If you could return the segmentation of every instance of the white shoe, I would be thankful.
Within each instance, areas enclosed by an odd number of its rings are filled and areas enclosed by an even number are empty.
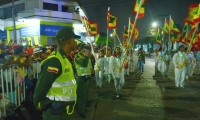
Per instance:
[[[119,98],[119,95],[116,95],[116,98]]]

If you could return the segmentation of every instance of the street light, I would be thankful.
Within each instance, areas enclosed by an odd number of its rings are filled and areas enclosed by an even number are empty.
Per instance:
[[[155,22],[153,22],[152,25],[152,27],[157,27],[158,24]]]

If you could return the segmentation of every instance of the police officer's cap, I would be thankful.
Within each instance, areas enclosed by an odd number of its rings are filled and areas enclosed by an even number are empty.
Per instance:
[[[68,39],[73,38],[80,39],[81,37],[75,34],[72,29],[71,27],[63,27],[65,28],[60,28],[62,29],[58,30],[55,37],[58,42],[65,41],[66,40],[70,40]]]

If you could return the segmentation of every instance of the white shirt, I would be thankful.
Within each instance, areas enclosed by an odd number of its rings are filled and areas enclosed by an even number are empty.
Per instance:
[[[187,57],[186,53],[182,52],[182,54],[180,51],[176,53],[175,54],[173,57],[173,62],[175,67],[177,67],[178,64],[181,65],[186,63],[187,61]]]

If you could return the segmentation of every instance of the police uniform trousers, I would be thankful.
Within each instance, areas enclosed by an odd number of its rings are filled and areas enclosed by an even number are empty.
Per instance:
[[[184,82],[186,74],[186,67],[185,66],[182,68],[177,69],[179,68],[175,68],[175,86],[178,87],[184,87]]]
[[[74,120],[73,117],[74,119],[74,114],[68,115],[66,112],[66,108],[62,107],[58,113],[57,115],[53,115],[51,112],[51,109],[50,108],[45,111],[44,110],[42,114],[43,120]]]
[[[79,113],[83,113],[85,110],[87,95],[88,86],[89,82],[88,82],[90,78],[85,76],[79,77],[81,76],[79,76],[76,81],[77,83],[77,96],[76,111]]]

